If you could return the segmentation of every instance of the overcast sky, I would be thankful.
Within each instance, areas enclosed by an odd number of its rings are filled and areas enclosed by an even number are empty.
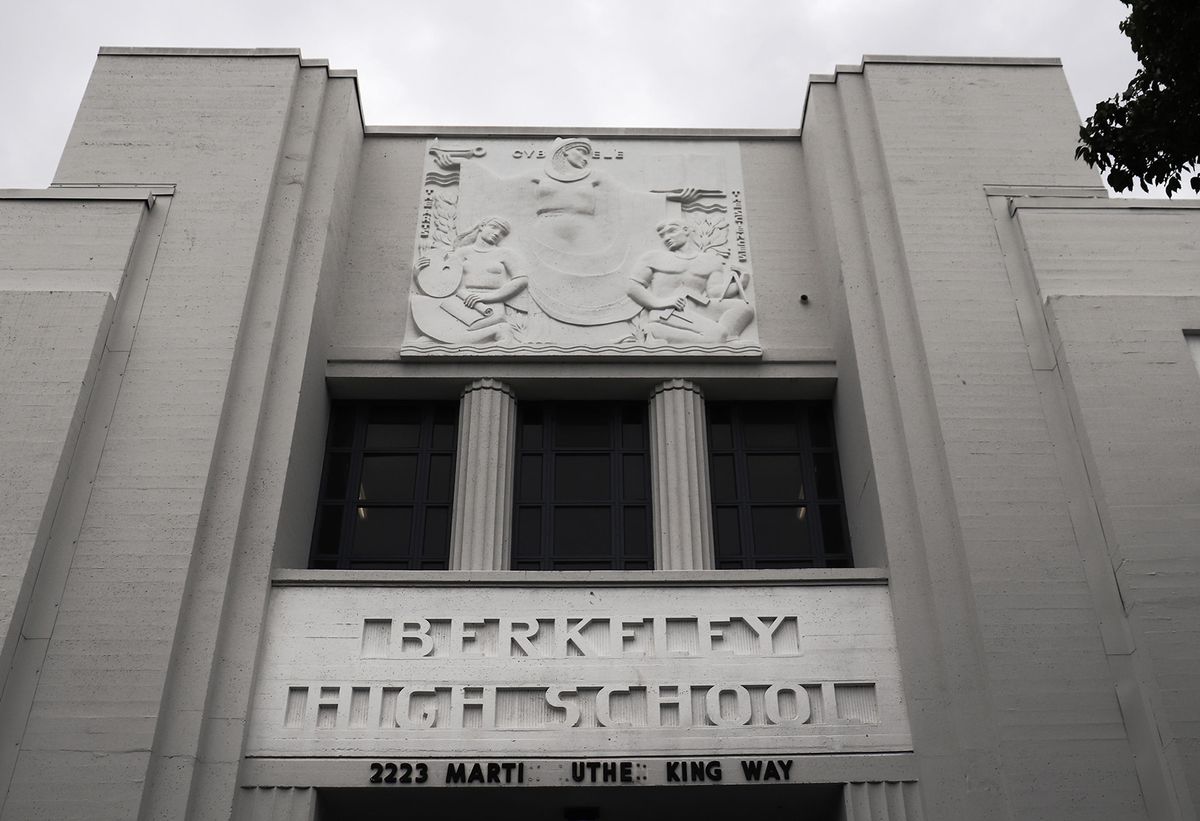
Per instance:
[[[306,57],[328,58],[333,68],[357,69],[365,118],[369,125],[511,125],[660,127],[799,128],[809,74],[832,72],[836,64],[858,63],[863,54],[1061,57],[1080,112],[1090,113],[1095,103],[1123,89],[1137,65],[1118,24],[1127,9],[1117,0],[489,0],[319,0],[0,0],[0,111],[6,115],[0,134],[0,188],[43,187],[49,183],[100,46],[299,47]]]

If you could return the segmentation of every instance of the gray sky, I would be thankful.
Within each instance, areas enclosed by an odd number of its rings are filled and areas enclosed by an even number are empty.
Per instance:
[[[0,136],[0,188],[43,187],[49,183],[100,46],[300,47],[306,57],[329,58],[332,68],[357,69],[365,118],[369,125],[513,125],[747,128],[799,128],[809,73],[831,73],[838,63],[858,63],[863,54],[892,54],[1061,57],[1080,112],[1090,113],[1095,103],[1123,89],[1137,65],[1118,24],[1127,9],[1117,0],[583,0],[320,0],[0,0],[0,110],[7,114]]]

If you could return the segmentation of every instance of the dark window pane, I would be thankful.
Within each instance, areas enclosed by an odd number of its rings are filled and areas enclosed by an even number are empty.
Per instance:
[[[625,507],[623,511],[624,541],[624,551],[627,556],[634,556],[641,557],[647,556],[651,554],[647,510],[643,507]]]
[[[588,403],[563,403],[555,407],[557,415],[555,430],[554,444],[555,448],[611,448],[610,425],[611,408],[607,405]]]
[[[521,405],[518,411],[518,443],[513,534],[513,568],[621,567],[628,555],[648,566],[652,554],[648,518],[647,403],[565,402]]]
[[[543,456],[536,454],[526,454],[519,457],[518,466],[517,497],[518,501],[540,501],[542,497],[543,467]]]
[[[324,505],[320,508],[316,544],[316,551],[323,554],[329,553],[336,554],[339,547],[341,534],[343,506]]]
[[[358,500],[363,501],[408,501],[413,499],[416,490],[418,459],[416,454],[402,454],[400,455],[374,456],[368,455],[363,458],[362,478],[359,487]]]
[[[789,454],[746,454],[746,463],[750,496],[756,500],[800,500],[804,497],[800,456]]]
[[[542,509],[538,507],[519,507],[514,518],[514,555],[520,557],[538,557],[541,552],[541,527]]]
[[[420,446],[421,414],[421,407],[416,405],[377,405],[370,408],[370,416],[366,432],[366,448],[370,450],[413,449]]]
[[[454,483],[457,405],[451,402],[340,402],[333,407],[322,483],[325,501],[315,523],[310,563],[315,566],[416,568],[446,566],[448,553],[450,509]],[[335,499],[345,500],[339,505],[330,504]]]
[[[527,449],[541,449],[543,445],[543,415],[540,409],[533,408],[523,410],[520,428],[519,447]]]
[[[369,560],[353,560],[349,562],[349,568],[357,570],[388,570],[407,569],[407,562],[400,563],[393,561]]]
[[[623,472],[622,483],[622,490],[624,498],[628,500],[643,500],[647,499],[646,467],[647,457],[642,454],[627,454],[622,457]]]
[[[741,545],[738,510],[736,507],[720,507],[715,510],[715,525],[716,553],[717,557],[727,559],[741,558]]]
[[[840,485],[837,478],[836,456],[832,453],[813,453],[813,459],[816,484],[816,490],[818,498],[840,498]]]
[[[838,554],[846,552],[847,542],[845,537],[843,508],[839,505],[823,505],[819,507],[821,527],[825,551],[830,554]]]
[[[349,453],[330,453],[326,460],[326,473],[324,483],[324,497],[329,498],[345,499],[351,458]]]
[[[751,510],[751,517],[755,556],[764,559],[811,555],[809,531],[805,507],[759,507]]]
[[[816,408],[811,413],[809,417],[809,429],[810,443],[812,447],[834,447],[831,415],[828,409]]]
[[[434,454],[430,456],[427,499],[432,502],[449,502],[452,496],[455,456],[448,454]]]
[[[438,406],[435,412],[432,427],[431,447],[435,450],[453,450],[456,446],[456,436],[457,408],[451,403]]]
[[[713,455],[710,459],[711,468],[710,472],[711,488],[714,501],[735,501],[737,497],[737,490],[735,474],[734,455]]]
[[[631,406],[624,409],[621,421],[621,447],[628,450],[641,450],[646,448],[646,408],[642,406]]]
[[[643,560],[626,560],[624,564],[624,569],[629,570],[651,570],[649,561]]]
[[[411,536],[412,508],[372,508],[358,507],[355,524],[352,557],[377,559],[379,558],[408,556]]]
[[[742,405],[743,429],[745,445],[748,449],[783,450],[797,449],[800,445],[794,406],[786,403],[763,403]]]
[[[610,454],[587,454],[569,453],[555,455],[554,490],[554,498],[559,501],[598,501],[611,499]]]
[[[356,411],[355,406],[335,405],[332,411],[332,415],[329,434],[329,447],[349,447],[353,445],[356,417]]]
[[[611,509],[607,507],[561,507],[555,509],[553,513],[554,536],[552,550],[555,557],[609,556],[612,552]]]
[[[423,559],[441,558],[447,556],[449,551],[450,531],[450,512],[448,507],[428,507],[425,514],[424,543],[421,555]]]

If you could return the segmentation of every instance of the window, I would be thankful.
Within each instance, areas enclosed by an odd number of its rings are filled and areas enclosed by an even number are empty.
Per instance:
[[[520,570],[585,569],[648,569],[652,566],[647,409],[646,403],[563,402],[559,403],[522,403],[518,408],[512,568]]]
[[[447,569],[455,458],[457,403],[336,403],[332,409],[310,564],[313,568]]]
[[[830,407],[827,403],[760,402],[756,403],[709,403],[707,409],[716,568],[848,567],[852,566]]]

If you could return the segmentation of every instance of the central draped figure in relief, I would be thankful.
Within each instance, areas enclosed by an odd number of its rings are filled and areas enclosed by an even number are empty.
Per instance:
[[[626,284],[628,266],[647,244],[655,241],[654,226],[667,212],[664,195],[630,190],[592,165],[593,148],[587,139],[572,139],[558,142],[541,172],[528,177],[502,179],[475,163],[464,163],[461,175],[459,220],[472,221],[472,208],[487,209],[506,215],[513,224],[515,238],[528,261],[529,294],[550,319],[575,325],[595,326],[630,320],[641,308],[628,298]]]

